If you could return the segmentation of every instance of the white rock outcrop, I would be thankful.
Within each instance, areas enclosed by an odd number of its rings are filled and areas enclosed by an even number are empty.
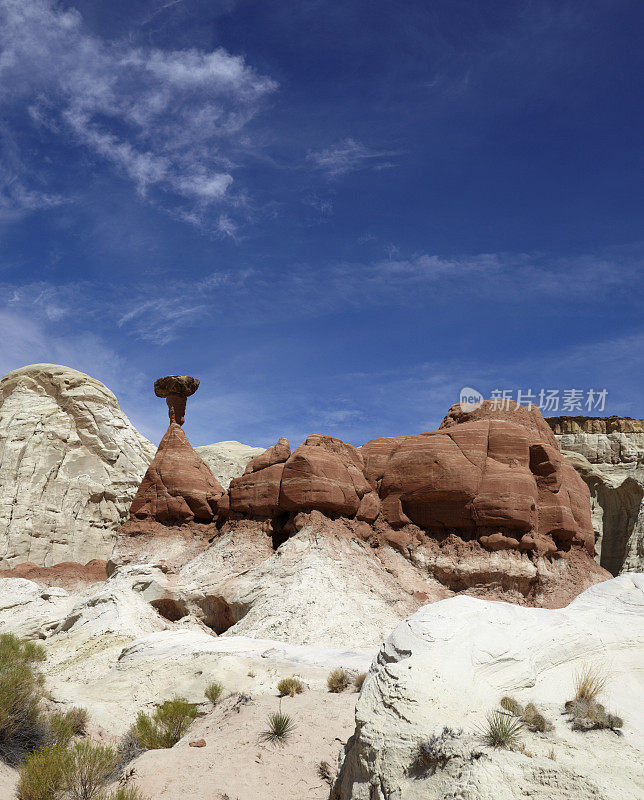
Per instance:
[[[579,473],[590,489],[592,521],[596,539],[596,558],[601,565],[615,576],[623,572],[644,571],[644,420],[614,417],[600,418],[559,417],[548,419],[563,453]]]
[[[208,445],[198,446],[194,448],[208,466],[219,483],[227,490],[232,479],[242,475],[249,461],[265,452],[264,448],[251,446],[235,441],[224,441]]]
[[[576,800],[637,800],[644,793],[644,574],[628,574],[589,588],[567,607],[555,610],[522,607],[461,596],[425,606],[399,625],[383,645],[368,674],[357,705],[355,733],[346,746],[340,773],[331,796],[336,800],[515,800],[519,797]],[[574,695],[575,674],[587,663],[607,670],[611,680],[601,701],[625,720],[622,736],[608,730],[575,731],[563,711],[564,703]],[[544,734],[524,732],[524,751],[487,748],[478,731],[503,695],[513,695],[520,703],[534,702],[554,725],[554,730]],[[415,765],[418,745],[443,732],[444,726],[461,733],[445,744],[446,761],[424,770]]]
[[[155,451],[155,447],[133,427],[110,390],[98,381],[85,374],[63,366],[36,364],[10,372],[0,382],[0,566],[5,567],[28,561],[44,567],[68,560],[84,564],[94,558],[107,559],[112,549],[118,528],[127,515],[132,498]]]

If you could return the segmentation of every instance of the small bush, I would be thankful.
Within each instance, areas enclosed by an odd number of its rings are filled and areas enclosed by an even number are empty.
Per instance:
[[[280,680],[277,685],[277,689],[281,697],[288,696],[294,697],[297,694],[303,693],[305,687],[301,680],[294,676],[293,677]]]
[[[122,770],[133,760],[148,749],[141,744],[133,729],[130,729],[121,739],[117,748],[119,769]]]
[[[328,690],[333,693],[341,693],[349,686],[351,678],[348,672],[342,668],[336,668],[328,675],[327,682]]]
[[[113,748],[86,741],[76,743],[68,752],[68,760],[65,765],[64,782],[66,792],[70,800],[98,800],[103,797],[103,790],[113,777],[118,761],[118,755]]]
[[[500,702],[501,707],[507,711],[515,716],[519,717],[523,717],[524,710],[523,706],[515,699],[508,696],[504,696]]]
[[[1,634],[0,639],[0,757],[11,764],[16,764],[28,753],[46,743],[47,727],[41,713],[40,705],[43,695],[43,685],[44,679],[37,667],[37,663],[45,659],[44,647],[33,642],[23,641],[11,634]]]
[[[205,695],[208,700],[214,705],[218,703],[222,696],[224,687],[220,682],[214,681],[207,686],[205,690]]]
[[[488,715],[486,724],[482,730],[483,739],[489,746],[509,748],[518,744],[524,724],[522,720],[508,713],[501,711],[494,711]]]
[[[269,714],[268,719],[268,724],[267,728],[261,735],[262,740],[274,743],[285,744],[287,740],[295,729],[295,726],[290,716],[280,711],[275,713]]]
[[[593,701],[604,691],[608,682],[608,674],[600,667],[591,665],[587,665],[578,672],[575,679],[575,699]]]
[[[353,682],[354,686],[359,693],[362,687],[367,676],[367,673],[360,673],[355,677]]]
[[[69,771],[70,755],[67,748],[58,746],[45,746],[33,752],[24,759],[20,766],[17,796],[20,800],[55,800],[64,789],[66,784],[66,778]]]
[[[197,715],[197,708],[182,698],[173,698],[157,706],[154,712],[150,715],[140,712],[132,729],[133,735],[140,746],[146,749],[161,749],[173,747],[185,734],[188,728]]]
[[[430,739],[420,742],[416,755],[414,766],[418,768],[429,769],[435,770],[439,767],[444,768],[449,760],[457,754],[455,746],[462,734],[462,729],[455,730],[446,726],[441,733],[433,735]]]

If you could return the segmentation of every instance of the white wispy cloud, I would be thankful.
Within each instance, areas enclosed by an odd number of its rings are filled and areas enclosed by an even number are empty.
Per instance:
[[[0,109],[29,109],[24,120],[75,142],[131,180],[140,194],[148,197],[153,190],[168,191],[191,208],[186,213],[193,222],[203,221],[211,204],[223,202],[232,190],[234,164],[227,152],[235,145],[235,139],[277,86],[273,80],[256,72],[244,59],[220,48],[208,53],[197,49],[169,50],[137,46],[127,41],[110,42],[94,35],[85,28],[81,15],[74,9],[63,9],[51,0],[0,0]],[[54,201],[55,195],[17,193],[15,180],[7,197],[26,209]]]
[[[325,149],[307,154],[307,160],[330,177],[337,177],[346,173],[371,166],[380,168],[393,166],[389,161],[385,164],[380,161],[383,157],[391,155],[391,153],[379,152],[371,149],[362,143],[352,138],[348,138]]]

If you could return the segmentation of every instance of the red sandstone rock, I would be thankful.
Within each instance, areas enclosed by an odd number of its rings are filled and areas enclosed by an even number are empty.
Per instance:
[[[362,497],[362,499],[358,511],[356,515],[356,519],[368,522],[374,522],[380,513],[381,505],[378,495],[374,492],[369,492]]]
[[[279,513],[279,501],[282,476],[285,464],[277,463],[233,479],[229,485],[230,508],[232,512],[244,514],[251,516],[271,516]]]
[[[154,386],[155,394],[159,397],[165,397],[167,402],[170,421],[183,426],[185,419],[186,398],[195,393],[201,383],[198,379],[190,376],[170,375],[156,380]]]
[[[218,511],[218,502],[225,492],[208,467],[190,445],[181,427],[175,423],[171,423],[159,446],[158,450],[144,477],[130,508],[130,519],[125,525],[134,528],[137,521],[149,519],[166,524],[178,524],[191,521],[211,522]]]
[[[253,459],[247,465],[244,474],[250,474],[274,465],[286,462],[291,455],[290,445],[286,437],[280,437],[276,444],[267,449],[266,451]]]
[[[280,509],[291,511],[317,509],[332,514],[348,516],[354,516],[359,509],[361,498],[371,489],[363,474],[364,465],[362,457],[356,448],[333,437],[312,434],[294,452],[284,466],[279,502]]]
[[[201,738],[202,739],[194,740],[189,742],[189,746],[192,747],[198,748],[205,747],[206,743],[205,739]]]

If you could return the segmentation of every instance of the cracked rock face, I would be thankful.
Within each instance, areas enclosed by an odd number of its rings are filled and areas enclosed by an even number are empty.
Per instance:
[[[644,420],[618,417],[597,418],[587,417],[552,417],[547,420],[553,431],[563,454],[577,471],[590,489],[591,513],[595,539],[595,559],[613,575],[644,570]]]
[[[0,381],[0,566],[7,567],[23,562],[46,566],[68,561],[85,563],[93,559],[107,559],[111,552],[119,525],[126,519],[130,503],[154,453],[154,446],[136,430],[121,410],[115,397],[102,383],[81,372],[57,365],[36,364],[10,372]]]

